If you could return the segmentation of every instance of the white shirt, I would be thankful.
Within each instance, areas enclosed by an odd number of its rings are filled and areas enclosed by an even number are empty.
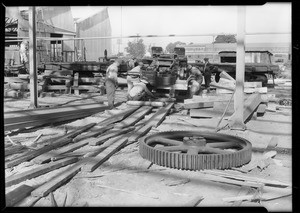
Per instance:
[[[118,69],[118,68],[117,64],[114,63],[110,65],[107,69],[106,74],[106,78],[115,79],[113,80],[117,81]]]

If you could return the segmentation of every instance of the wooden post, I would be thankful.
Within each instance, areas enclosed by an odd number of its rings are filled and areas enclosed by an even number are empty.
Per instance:
[[[235,112],[231,118],[229,122],[229,125],[230,129],[244,130],[246,129],[246,125],[244,123],[244,115],[243,117],[244,109],[244,88],[245,66],[245,45],[244,41],[245,37],[245,14],[246,10],[245,6],[238,6],[237,27],[237,46],[236,69],[236,90],[234,96],[234,106]]]
[[[74,87],[74,93],[75,95],[79,95],[79,92],[78,85],[79,87],[78,83],[79,79],[79,74],[77,71],[74,75],[73,85]]]
[[[34,5],[33,7],[29,7],[29,57],[30,77],[30,100],[31,100],[30,104],[30,108],[36,108],[38,107],[37,98],[37,76],[36,57],[36,13]]]

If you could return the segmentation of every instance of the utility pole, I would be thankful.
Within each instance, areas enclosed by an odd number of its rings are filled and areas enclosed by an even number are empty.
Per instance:
[[[246,10],[245,6],[238,6],[237,27],[237,41],[236,74],[236,88],[234,96],[234,107],[235,111],[233,115],[230,119],[229,124],[230,129],[244,130],[246,129],[246,125],[244,123],[244,87],[245,65],[245,16]]]
[[[37,75],[36,56],[36,10],[34,6],[33,7],[29,7],[29,65],[30,71],[29,69],[30,77],[30,108],[36,108],[38,107],[37,96]]]

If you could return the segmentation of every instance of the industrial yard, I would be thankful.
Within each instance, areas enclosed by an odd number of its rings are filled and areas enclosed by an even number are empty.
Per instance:
[[[8,210],[12,207],[189,207],[261,207],[269,211],[293,211],[292,151],[292,72],[289,49],[285,47],[276,47],[279,51],[287,51],[279,65],[274,62],[275,49],[260,49],[256,45],[244,48],[243,24],[238,24],[237,42],[227,45],[222,43],[209,51],[201,51],[194,61],[187,56],[196,45],[176,46],[173,53],[164,51],[156,52],[154,47],[150,48],[151,56],[137,59],[141,67],[139,83],[133,85],[134,90],[145,81],[151,95],[146,90],[141,98],[137,96],[131,97],[128,79],[130,75],[129,60],[131,56],[125,57],[103,54],[104,49],[112,52],[110,41],[99,37],[110,36],[111,26],[107,22],[108,16],[107,8],[89,18],[77,20],[76,32],[71,25],[63,33],[62,26],[50,28],[56,32],[43,31],[45,39],[36,38],[38,48],[29,47],[29,53],[36,55],[37,60],[29,60],[28,64],[19,62],[17,46],[7,46],[3,92],[4,130],[3,147],[5,191],[4,207]],[[211,82],[207,88],[207,78],[201,82],[197,93],[191,93],[193,86],[190,82],[189,66],[195,67],[204,76],[208,65],[201,60],[211,60]],[[107,71],[115,62],[119,63],[114,105],[110,107],[110,99],[107,83]],[[43,9],[37,10],[37,17],[57,21],[50,13],[61,13],[63,18],[70,16],[70,10],[62,9],[54,11],[42,14]],[[19,23],[26,27],[24,20],[32,21],[32,7],[27,11],[10,10],[9,15],[18,13]],[[88,39],[91,32],[98,36],[97,40],[103,47],[93,48],[93,40]],[[17,37],[32,40],[31,33],[22,28],[23,32]],[[98,21],[108,34],[96,32]],[[245,10],[238,8],[238,16],[243,17]],[[62,38],[52,35],[62,32]],[[153,61],[158,61],[158,66],[152,66]],[[46,26],[44,21],[38,29]],[[224,50],[216,52],[216,47]],[[58,54],[59,44],[62,52]]]

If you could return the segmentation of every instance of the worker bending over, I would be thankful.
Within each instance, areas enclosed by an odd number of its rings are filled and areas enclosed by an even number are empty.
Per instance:
[[[127,94],[128,92],[127,97],[128,98],[129,98],[129,94],[130,90],[133,88],[134,83],[138,83],[140,82],[141,68],[143,67],[143,63],[139,61],[138,66],[137,66],[127,72],[127,89],[128,87]]]
[[[109,66],[106,71],[106,78],[105,82],[106,90],[108,101],[109,110],[110,108],[111,110],[114,106],[115,95],[115,91],[118,86],[118,79],[117,77],[118,73],[118,69],[120,64],[118,61],[114,61],[114,63]]]
[[[192,98],[193,98],[193,95],[198,95],[201,91],[201,85],[203,81],[203,77],[201,72],[198,68],[191,66],[193,65],[188,65],[187,70],[189,72],[189,76],[187,80],[189,87],[190,85],[189,92],[189,97]]]

